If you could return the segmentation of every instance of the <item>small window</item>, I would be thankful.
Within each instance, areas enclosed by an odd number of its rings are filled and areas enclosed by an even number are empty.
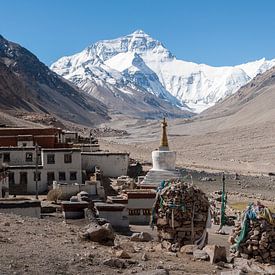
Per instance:
[[[72,163],[72,154],[64,154],[64,163]]]
[[[38,172],[37,175],[37,181],[41,181],[41,172]],[[36,181],[36,172],[34,172],[34,181]]]
[[[10,162],[10,153],[3,153],[3,162]]]
[[[22,146],[25,147],[27,146],[27,143],[22,143]]]
[[[77,172],[70,172],[70,180],[77,180]]]
[[[14,173],[15,172],[9,172],[9,184],[15,184]]]
[[[129,209],[129,215],[131,216],[140,215],[140,209]]]
[[[53,154],[48,154],[47,157],[47,164],[55,164],[55,155]]]
[[[66,176],[65,172],[59,172],[59,180],[61,181],[65,181],[66,180]]]
[[[32,162],[33,160],[33,154],[29,152],[27,152],[26,155],[26,162]]]

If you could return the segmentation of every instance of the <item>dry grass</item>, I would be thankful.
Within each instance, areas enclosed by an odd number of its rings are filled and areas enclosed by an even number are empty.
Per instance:
[[[233,202],[235,203],[230,203],[229,206],[234,209],[240,211],[246,210],[244,209],[248,206],[248,202]],[[271,211],[271,212],[275,213],[275,205],[267,205],[267,206]]]

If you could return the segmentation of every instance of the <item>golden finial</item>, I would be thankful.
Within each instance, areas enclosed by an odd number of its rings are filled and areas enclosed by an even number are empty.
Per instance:
[[[168,125],[164,117],[162,123],[161,121],[162,129],[162,134],[160,146],[160,149],[166,149],[170,148],[168,146],[168,141],[166,129],[167,125]]]

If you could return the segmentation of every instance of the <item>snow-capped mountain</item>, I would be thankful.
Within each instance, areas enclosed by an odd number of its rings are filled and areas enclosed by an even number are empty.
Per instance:
[[[258,74],[261,74],[275,65],[275,59],[269,61],[264,59],[236,66],[214,67],[203,64],[198,64],[177,59],[162,43],[154,39],[139,29],[133,33],[117,39],[100,41],[88,47],[81,52],[71,56],[63,57],[51,65],[51,69],[77,85],[88,92],[93,93],[94,86],[97,85],[113,90],[117,93],[122,93],[135,96],[135,91],[150,94],[170,103],[177,108],[194,111],[198,113],[212,106],[218,101],[234,93],[242,86],[246,84]]]

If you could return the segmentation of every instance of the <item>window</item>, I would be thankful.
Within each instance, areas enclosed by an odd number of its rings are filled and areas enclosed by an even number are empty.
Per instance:
[[[151,216],[151,209],[142,209],[143,215],[147,216]]]
[[[64,154],[64,163],[72,163],[72,154]]]
[[[10,162],[10,153],[3,153],[3,162]]]
[[[66,180],[66,176],[65,172],[59,172],[59,180],[61,181],[65,181]]]
[[[9,184],[15,184],[14,173],[15,172],[9,172]]]
[[[48,154],[47,157],[47,164],[55,164],[55,155],[53,154]]]
[[[27,146],[27,143],[22,143],[22,146],[25,147]]]
[[[77,172],[70,172],[70,180],[77,180]]]
[[[26,155],[26,162],[32,162],[33,160],[33,154],[29,152],[27,152]]]
[[[41,172],[38,172],[37,175],[37,181],[41,181]],[[34,181],[36,181],[36,172],[34,172]]]
[[[140,215],[140,209],[129,209],[129,215],[131,216],[135,216],[133,215],[137,216],[135,215]]]
[[[55,179],[55,175],[54,172],[48,172],[47,175],[47,182],[48,184],[52,184]]]

